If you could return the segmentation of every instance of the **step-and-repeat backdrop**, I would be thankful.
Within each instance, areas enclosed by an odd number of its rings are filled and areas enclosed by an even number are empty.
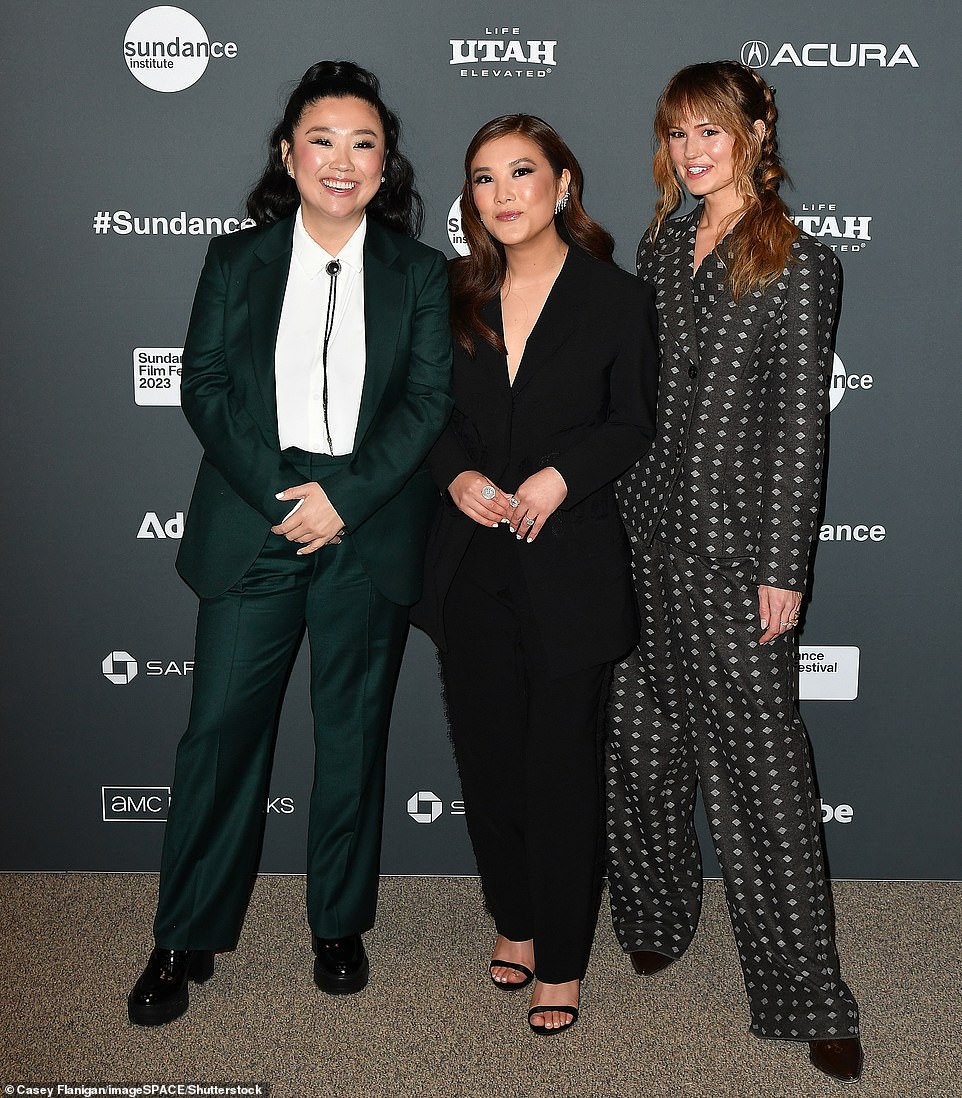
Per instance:
[[[564,134],[586,171],[588,209],[615,234],[618,260],[627,267],[653,206],[650,127],[655,99],[668,77],[685,63],[731,57],[753,66],[777,89],[783,151],[795,185],[785,193],[800,225],[835,250],[844,268],[844,299],[831,392],[829,477],[812,600],[801,636],[800,694],[816,757],[827,845],[836,877],[962,879],[960,817],[960,392],[958,60],[962,51],[957,9],[944,2],[681,3],[645,0],[378,3],[373,0],[190,0],[187,9],[119,0],[6,5],[1,84],[4,102],[2,387],[5,603],[1,870],[156,870],[177,740],[184,726],[191,680],[195,599],[172,569],[200,450],[179,410],[180,353],[193,290],[209,237],[241,226],[244,197],[262,167],[266,137],[294,80],[316,59],[350,57],[381,76],[386,99],[399,112],[428,212],[423,239],[453,256],[460,245],[458,198],[463,148],[482,122],[506,112],[543,115]],[[442,716],[433,646],[414,632],[406,655],[393,720],[383,862],[385,873],[473,874],[457,778]],[[263,870],[302,870],[312,742],[303,651],[285,701],[267,818]]]

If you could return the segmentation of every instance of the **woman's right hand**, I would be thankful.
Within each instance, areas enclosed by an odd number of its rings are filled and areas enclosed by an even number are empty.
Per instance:
[[[476,470],[467,470],[458,475],[448,487],[449,494],[460,511],[479,524],[496,527],[500,522],[509,518],[511,513],[507,496],[485,476]],[[493,498],[487,500],[481,493],[486,488],[493,488],[495,493]]]

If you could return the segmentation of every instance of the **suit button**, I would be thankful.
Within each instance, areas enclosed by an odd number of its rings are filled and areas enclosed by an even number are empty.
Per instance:
[[[688,374],[689,378],[693,379],[697,377],[698,373],[698,368],[693,364],[688,367]]]

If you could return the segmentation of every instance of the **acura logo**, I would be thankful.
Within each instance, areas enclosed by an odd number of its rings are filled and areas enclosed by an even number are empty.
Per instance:
[[[769,47],[764,41],[752,40],[744,43],[741,50],[741,60],[744,65],[757,69],[763,67],[768,63],[770,55]]]

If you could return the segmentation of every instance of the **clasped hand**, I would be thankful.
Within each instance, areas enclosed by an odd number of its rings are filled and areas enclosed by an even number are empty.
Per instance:
[[[328,544],[338,544],[344,531],[344,523],[319,483],[311,482],[291,487],[276,495],[277,500],[302,501],[290,515],[281,523],[271,527],[272,533],[301,544],[296,555],[307,555]]]
[[[561,474],[553,467],[546,467],[529,477],[512,493],[506,493],[477,470],[467,470],[454,479],[448,487],[448,492],[458,508],[472,520],[486,526],[496,526],[505,521],[518,538],[529,543],[535,540],[546,522],[567,496],[567,486]],[[494,495],[489,499],[484,494],[486,489]]]

